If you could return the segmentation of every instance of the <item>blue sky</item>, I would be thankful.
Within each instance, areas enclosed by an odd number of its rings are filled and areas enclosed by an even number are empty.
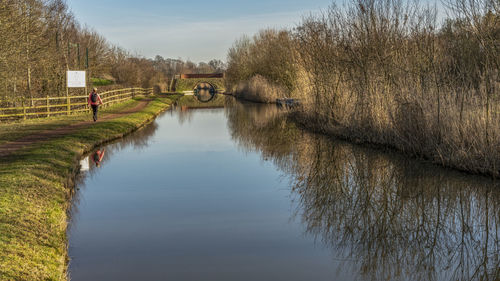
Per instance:
[[[110,42],[124,48],[130,52],[150,58],[159,55],[163,57],[189,59],[195,62],[206,61],[213,59],[220,59],[225,61],[227,51],[234,41],[244,34],[253,35],[260,29],[271,27],[279,28],[284,27],[292,27],[299,23],[302,16],[327,8],[334,0],[246,0],[240,1],[218,0],[207,1],[197,0],[184,0],[170,1],[148,0],[137,1],[127,0],[67,0],[67,4],[80,23],[94,29],[102,35]]]

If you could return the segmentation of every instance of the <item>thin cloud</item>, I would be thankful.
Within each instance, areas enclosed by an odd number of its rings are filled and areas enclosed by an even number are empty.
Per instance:
[[[252,35],[264,28],[281,28],[292,27],[299,22],[303,12],[297,11],[296,12],[276,13],[247,16],[236,18],[225,18],[202,21],[190,21],[180,18],[171,19],[167,21],[156,18],[142,19],[137,18],[124,24],[116,25],[109,24],[99,30],[111,42],[148,57],[159,55],[166,57],[179,57],[196,61],[207,61],[214,58],[225,60],[227,51],[236,39],[245,34]],[[163,22],[160,26],[157,22]]]

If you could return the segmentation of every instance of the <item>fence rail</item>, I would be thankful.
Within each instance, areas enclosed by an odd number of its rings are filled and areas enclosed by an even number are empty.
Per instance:
[[[36,118],[40,118],[64,114],[69,115],[72,113],[88,111],[89,110],[87,101],[88,97],[87,95],[83,96],[70,96],[52,97],[48,96],[43,98],[21,99],[14,103],[14,106],[6,107],[0,107],[0,120]],[[117,103],[127,100],[140,95],[148,95],[153,92],[153,88],[127,88],[125,89],[113,90],[100,93],[101,98],[105,107]]]

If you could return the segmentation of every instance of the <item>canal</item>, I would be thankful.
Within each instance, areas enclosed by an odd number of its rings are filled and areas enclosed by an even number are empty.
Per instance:
[[[228,98],[224,108],[170,110],[158,117],[153,123],[120,141],[102,147],[81,160],[81,172],[77,180],[68,232],[70,265],[69,276],[72,281],[85,280],[426,280],[493,280],[500,277],[500,183],[485,178],[466,175],[407,158],[395,153],[377,151],[310,133],[297,127],[277,107],[239,102]]]

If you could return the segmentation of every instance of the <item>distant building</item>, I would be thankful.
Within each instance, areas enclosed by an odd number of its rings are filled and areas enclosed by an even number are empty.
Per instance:
[[[214,73],[212,74],[181,74],[180,79],[191,79],[208,78],[224,78],[224,73]]]

